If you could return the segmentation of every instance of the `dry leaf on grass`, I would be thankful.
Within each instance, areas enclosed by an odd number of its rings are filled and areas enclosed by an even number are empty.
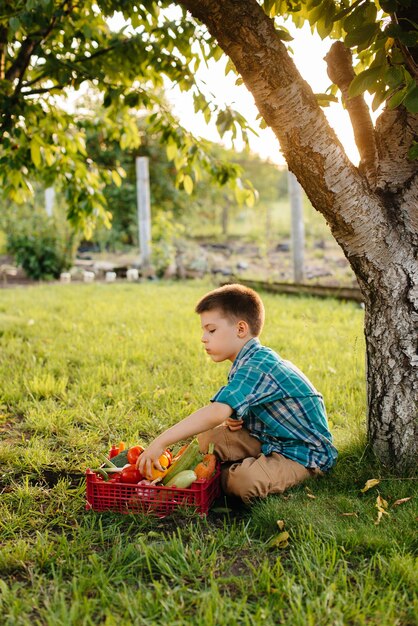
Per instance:
[[[283,531],[276,536],[274,537],[268,542],[267,547],[268,549],[277,548],[283,549],[284,548],[288,546],[289,541],[289,533],[285,531]]]
[[[399,505],[404,503],[412,499],[412,497],[406,497],[396,500],[392,505],[392,507],[400,506]]]
[[[380,483],[380,480],[378,479],[369,479],[365,484],[364,488],[360,490],[363,494],[364,493],[367,491]]]
[[[316,497],[312,492],[308,486],[305,486],[305,489],[307,497],[312,498],[310,499],[315,499]]]
[[[375,522],[375,526],[379,524],[384,514],[385,515],[389,515],[388,510],[387,512],[388,505],[387,501],[383,498],[379,494],[376,499],[376,503],[375,505],[378,510],[378,514],[377,518]]]

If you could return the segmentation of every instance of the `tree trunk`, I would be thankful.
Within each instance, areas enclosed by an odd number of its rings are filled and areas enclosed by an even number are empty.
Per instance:
[[[413,372],[417,365],[416,346],[417,329],[413,322],[410,304],[405,296],[405,284],[402,289],[393,284],[395,291],[399,293],[399,300],[395,294],[386,293],[386,286],[374,292],[374,298],[367,304],[365,319],[367,371],[368,417],[368,437],[378,458],[393,465],[400,464],[402,468],[416,462],[417,399],[418,395],[417,380],[413,378]]]
[[[416,339],[418,315],[418,264],[415,256],[418,236],[418,177],[416,164],[407,163],[406,155],[417,119],[395,111],[396,122],[404,131],[395,143],[390,136],[396,123],[391,119],[386,125],[382,123],[376,139],[380,161],[376,163],[376,185],[350,162],[334,132],[330,127],[310,87],[301,77],[273,25],[256,0],[180,0],[181,4],[208,27],[209,31],[233,62],[254,99],[261,114],[278,138],[289,168],[297,177],[314,207],[323,214],[355,273],[366,302],[365,329],[367,348],[368,432],[371,445],[383,463],[401,470],[416,463],[417,442],[418,362]],[[385,144],[391,146],[390,165],[384,149]],[[395,173],[402,169],[400,181]]]

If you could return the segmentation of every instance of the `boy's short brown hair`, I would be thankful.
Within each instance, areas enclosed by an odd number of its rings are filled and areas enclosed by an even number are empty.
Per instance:
[[[260,296],[253,290],[240,284],[229,284],[216,289],[206,294],[196,305],[195,312],[199,314],[216,309],[218,309],[227,317],[236,321],[243,320],[248,323],[250,331],[253,336],[258,336],[261,332],[264,322],[264,306]]]

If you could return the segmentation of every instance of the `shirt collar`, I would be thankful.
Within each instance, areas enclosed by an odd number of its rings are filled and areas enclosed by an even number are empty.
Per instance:
[[[254,337],[249,340],[241,349],[237,355],[233,363],[230,371],[228,376],[232,376],[235,373],[239,366],[240,366],[261,346],[260,341],[257,337]]]

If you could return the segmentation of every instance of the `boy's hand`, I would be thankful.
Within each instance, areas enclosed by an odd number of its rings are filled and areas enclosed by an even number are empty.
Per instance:
[[[139,471],[141,475],[148,479],[152,479],[152,468],[154,467],[160,471],[164,471],[164,468],[160,465],[159,458],[163,454],[164,450],[162,447],[154,442],[146,449],[141,453],[137,461],[136,466]]]
[[[230,429],[228,430],[235,431],[241,429],[243,426],[243,420],[239,420],[230,418],[225,419],[225,425]]]

